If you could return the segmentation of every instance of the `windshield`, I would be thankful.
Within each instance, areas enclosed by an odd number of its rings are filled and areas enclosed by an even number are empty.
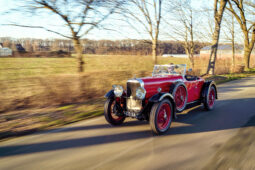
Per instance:
[[[154,68],[152,75],[153,76],[159,76],[176,75],[180,75],[185,76],[186,70],[186,64],[179,64],[177,65],[171,64],[169,65],[155,65]]]

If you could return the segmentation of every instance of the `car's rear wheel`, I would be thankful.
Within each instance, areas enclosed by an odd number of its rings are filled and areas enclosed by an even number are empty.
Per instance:
[[[168,99],[164,99],[164,100],[158,103],[154,103],[151,110],[150,115],[150,125],[154,133],[159,134],[165,133],[169,128],[171,124],[172,120],[173,109],[172,104]]]
[[[187,102],[187,91],[185,87],[183,86],[185,85],[178,85],[180,86],[176,86],[173,92],[173,94],[176,106],[176,110],[179,112],[181,112],[185,109]]]
[[[118,105],[114,99],[109,99],[105,102],[104,109],[104,115],[107,121],[108,122],[112,125],[119,125],[123,123],[125,119],[125,115],[122,113],[121,112]]]
[[[216,96],[216,91],[214,86],[211,86],[208,91],[207,95],[205,97],[204,106],[206,110],[212,110],[214,108]]]

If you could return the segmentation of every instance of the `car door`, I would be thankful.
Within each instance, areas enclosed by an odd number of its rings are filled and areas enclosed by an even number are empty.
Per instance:
[[[196,89],[196,83],[198,82],[194,81],[187,81],[186,79],[185,84],[187,88],[188,96],[188,101],[187,102],[189,103],[193,101],[197,98],[196,94],[197,92],[196,91],[197,87]]]
[[[192,99],[197,100],[199,100],[201,96],[200,97],[203,84],[203,80],[199,78],[199,79],[195,81],[194,86],[194,98]]]

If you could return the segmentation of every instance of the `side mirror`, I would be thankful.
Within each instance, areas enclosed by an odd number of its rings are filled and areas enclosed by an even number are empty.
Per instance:
[[[189,71],[187,72],[192,72],[192,68],[191,68],[187,70]]]

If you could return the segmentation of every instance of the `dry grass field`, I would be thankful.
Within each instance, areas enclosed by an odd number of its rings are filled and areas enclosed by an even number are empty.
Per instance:
[[[148,76],[152,73],[153,65],[151,58],[147,56],[93,56],[95,55],[86,57],[85,73],[81,74],[77,74],[76,61],[74,58],[1,58],[0,61],[0,88],[2,92],[0,99],[0,111],[12,110],[12,109],[28,107],[40,107],[52,105],[56,105],[75,102],[83,102],[85,99],[98,98],[102,97],[103,93],[110,89],[113,83],[118,83],[122,84],[129,78],[135,76]],[[188,63],[188,59],[164,58],[160,58],[160,64],[175,63]]]
[[[76,71],[77,67],[75,58],[0,58],[0,88],[1,92],[0,99],[0,139],[6,137],[13,136],[58,126],[101,114],[103,106],[103,95],[112,88],[112,84],[118,84],[125,85],[126,80],[135,76],[138,77],[150,76],[153,68],[152,58],[148,56],[129,56],[87,55],[85,61],[85,73],[79,75]],[[165,58],[159,57],[159,64],[168,64],[170,63],[190,65],[189,60],[181,58]],[[204,74],[207,64],[207,59],[197,59],[195,74]],[[232,65],[227,61],[218,61],[216,71],[217,74],[229,72],[229,65]],[[218,76],[215,78],[220,81],[235,79],[247,75],[247,74],[238,75]]]

